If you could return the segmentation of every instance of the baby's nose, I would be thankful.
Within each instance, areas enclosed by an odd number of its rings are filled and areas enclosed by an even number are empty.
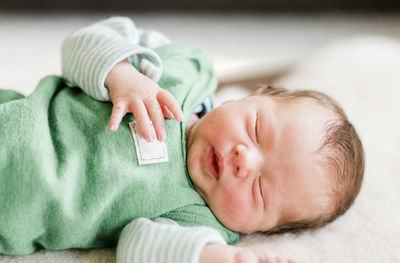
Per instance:
[[[244,145],[240,144],[238,144],[238,145],[234,147],[234,170],[235,168],[234,173],[237,177],[239,177],[243,178],[248,176],[249,174],[257,172],[256,170],[259,166],[258,161],[259,163],[259,159],[254,152]]]

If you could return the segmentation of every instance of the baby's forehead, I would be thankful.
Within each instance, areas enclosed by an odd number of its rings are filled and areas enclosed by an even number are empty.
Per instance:
[[[328,107],[321,102],[313,98],[305,97],[285,98],[263,94],[262,95],[254,96],[262,103],[258,104],[251,103],[253,102],[248,100],[247,107],[257,107],[257,105],[269,104],[273,104],[273,111],[270,110],[270,107],[260,107],[260,114],[276,114],[280,116],[284,115],[284,116],[288,118],[278,119],[279,121],[288,120],[294,120],[299,118],[303,118],[307,119],[312,118],[319,121],[319,122],[324,123],[337,118],[336,114]],[[289,118],[291,115],[297,118]]]
[[[301,108],[301,107],[309,109],[318,109],[324,111],[330,111],[330,110],[322,101],[312,97],[299,96],[295,97],[287,97],[289,98],[263,94],[265,95],[260,95],[260,97],[266,97],[269,99],[271,99],[276,102],[278,108],[279,107],[288,107],[288,105],[292,105]]]
[[[279,152],[281,158],[285,158],[290,163],[305,163],[309,162],[310,166],[317,164],[323,164],[317,160],[321,159],[319,150],[320,150],[326,140],[327,130],[332,119],[333,115],[328,111],[318,109],[322,106],[315,108],[315,104],[293,103],[289,104],[277,104],[277,109],[275,113],[276,122],[272,124],[274,128],[270,130],[275,132],[277,153]],[[269,115],[261,119],[265,122],[265,126],[269,125]]]

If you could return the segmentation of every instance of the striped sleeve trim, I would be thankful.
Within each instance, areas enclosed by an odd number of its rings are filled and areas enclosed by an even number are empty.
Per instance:
[[[62,48],[62,61],[63,77],[66,78],[71,85],[80,87],[89,95],[98,100],[109,100],[108,90],[105,88],[104,83],[106,76],[115,64],[122,60],[135,55],[139,55],[144,62],[142,68],[152,74],[148,76],[157,82],[161,76],[162,70],[162,63],[160,57],[152,50],[148,48],[140,46],[120,36],[114,31],[106,27],[98,26],[86,28],[68,37],[64,42]]]
[[[199,259],[202,250],[206,244],[213,243],[218,243],[227,244],[218,231],[212,228],[202,226],[198,227],[184,227],[177,225],[174,221],[167,219],[163,221],[159,220],[155,222],[144,218],[139,218],[127,225],[121,233],[117,249],[117,263],[136,263],[141,262],[158,263],[162,262],[169,263],[197,263]]]
[[[157,82],[161,77],[161,73],[162,73],[156,65],[145,58],[144,58],[140,60],[140,64],[139,68],[141,73],[146,75],[148,77]]]
[[[165,45],[170,43],[170,40],[163,34],[157,31],[154,31],[151,30],[147,31],[141,31],[140,34],[140,45],[143,46],[148,47],[153,49],[163,45]]]

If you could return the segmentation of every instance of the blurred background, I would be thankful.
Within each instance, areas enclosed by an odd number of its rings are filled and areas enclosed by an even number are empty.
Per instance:
[[[115,1],[99,0],[95,1],[91,0],[57,0],[59,1],[43,0],[34,1],[28,0],[2,0],[0,7],[9,10],[69,10],[106,11],[110,10],[119,11],[128,9],[141,11],[156,10],[193,10],[197,11],[202,10],[208,11],[213,10],[217,10],[224,11],[228,10],[269,11],[322,11],[335,9],[344,11],[347,10],[378,10],[387,11],[399,6],[399,2],[395,0],[327,0],[323,1],[313,0],[294,0],[290,1],[272,0],[221,0],[217,1],[209,0],[196,1],[190,0],[172,0],[168,1],[156,0],[138,1],[130,0],[113,0]]]
[[[309,56],[326,44],[334,40],[362,35],[378,35],[400,39],[400,0],[295,0],[291,1],[263,0],[204,0],[200,1],[180,0],[169,1],[153,0],[139,1],[129,0],[60,0],[56,1],[46,0],[0,0],[0,87],[15,89],[28,93],[32,90],[39,79],[46,74],[60,74],[60,48],[62,41],[66,35],[89,24],[113,15],[127,16],[133,19],[138,27],[159,30],[176,42],[190,43],[206,49],[213,57],[221,85],[239,83],[251,85],[256,82],[273,79],[285,72],[296,63]]]

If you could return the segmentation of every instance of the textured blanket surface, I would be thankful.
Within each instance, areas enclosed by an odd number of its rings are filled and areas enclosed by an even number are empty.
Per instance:
[[[276,82],[280,85],[295,88],[309,88],[324,91],[336,98],[344,108],[360,134],[366,151],[366,169],[365,180],[360,194],[353,207],[343,216],[329,225],[318,230],[297,235],[289,234],[268,237],[258,234],[244,236],[239,245],[259,247],[273,254],[290,257],[301,262],[350,262],[400,262],[400,179],[399,175],[400,167],[399,159],[400,153],[400,125],[398,121],[400,113],[400,43],[391,39],[372,37],[361,37],[353,39],[340,40],[327,46],[312,57],[298,64],[292,72]],[[0,257],[0,262],[114,262],[114,250],[81,251],[73,250],[54,252],[42,251],[27,257]]]

